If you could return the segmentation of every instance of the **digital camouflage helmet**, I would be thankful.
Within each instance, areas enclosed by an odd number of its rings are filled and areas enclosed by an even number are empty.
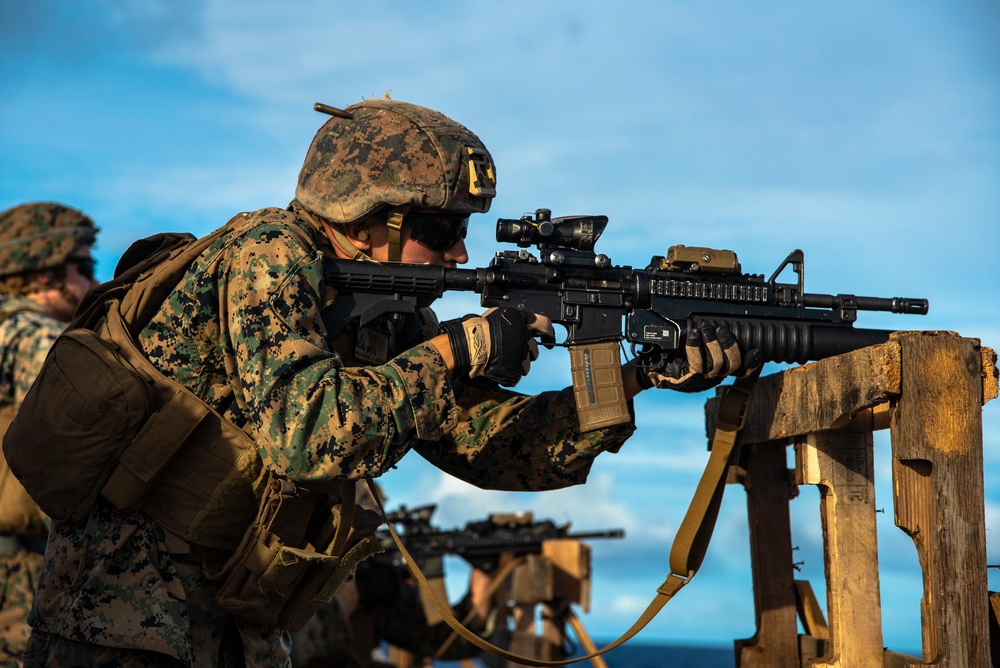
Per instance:
[[[57,203],[41,202],[19,205],[0,213],[0,278],[24,273],[62,267],[76,246],[93,244],[99,231],[93,220],[78,210]]]
[[[495,170],[491,156],[479,138],[465,127],[437,111],[405,102],[383,99],[362,101],[342,111],[320,105],[316,108],[334,114],[315,135],[300,173],[295,195],[297,203],[309,212],[335,224],[346,224],[358,221],[373,213],[389,209],[389,245],[398,249],[398,231],[410,209],[433,209],[461,216],[488,211],[496,190]]]

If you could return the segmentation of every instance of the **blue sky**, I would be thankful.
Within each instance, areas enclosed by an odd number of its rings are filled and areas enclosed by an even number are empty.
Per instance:
[[[205,234],[239,211],[288,204],[307,145],[324,118],[311,109],[316,100],[339,107],[389,90],[394,98],[439,109],[478,132],[496,160],[499,192],[490,213],[476,220],[470,233],[471,266],[484,266],[496,250],[492,222],[547,206],[555,215],[603,213],[612,220],[598,248],[617,263],[641,266],[677,243],[734,249],[747,272],[770,274],[794,247],[805,250],[808,291],[927,298],[932,306],[925,318],[863,313],[860,326],[954,331],[1000,347],[996,253],[1000,239],[1000,5],[994,2],[642,2],[369,2],[236,0],[0,0],[0,209],[33,200],[57,200],[81,208],[102,225],[99,273],[105,279],[130,241],[165,229]],[[580,529],[625,527],[627,539],[595,544],[594,603],[584,622],[597,638],[615,637],[635,619],[665,575],[669,547],[705,460],[702,397],[647,392],[636,401],[638,431],[620,454],[600,457],[586,486],[539,495],[479,491],[446,477],[414,455],[381,479],[393,505],[438,502],[438,522],[453,527],[492,511],[528,509]],[[743,491],[730,487],[707,559],[695,581],[640,635],[640,639],[726,644],[755,632]],[[880,548],[886,646],[918,649],[920,576],[912,544],[892,523],[888,441],[876,441]],[[807,487],[793,504],[796,557],[822,598],[823,575],[817,492]],[[989,561],[1000,562],[1000,402],[991,403],[984,416]],[[568,385],[568,360],[558,349],[544,354],[521,389],[535,391]],[[477,309],[469,296],[449,296],[438,309],[445,318]],[[453,564],[453,595],[460,593],[461,564]]]

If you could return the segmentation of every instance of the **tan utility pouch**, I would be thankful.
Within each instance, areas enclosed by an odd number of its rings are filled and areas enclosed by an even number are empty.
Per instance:
[[[7,464],[5,457],[0,456],[0,534],[14,534],[31,538],[43,538],[46,534],[42,513],[12,472]],[[0,408],[0,433],[5,433],[11,422],[16,409],[13,403],[9,403]]]
[[[363,559],[383,550],[374,533],[381,522],[380,514],[355,506],[355,481],[342,481],[340,498],[307,490],[287,480],[271,475],[261,501],[258,517],[249,528],[234,555],[213,578],[222,581],[215,602],[221,609],[253,623],[295,631],[300,629],[322,605],[329,602]]]
[[[4,458],[0,457],[0,534],[13,534],[30,538],[42,538],[47,534],[42,514],[37,506],[6,464]]]
[[[137,437],[152,407],[152,391],[141,376],[121,359],[114,346],[87,329],[75,329],[62,334],[54,345],[28,396],[37,400],[25,400],[4,437],[4,452],[11,469],[28,486],[31,497],[46,514],[60,522],[78,523],[87,516],[122,451]]]

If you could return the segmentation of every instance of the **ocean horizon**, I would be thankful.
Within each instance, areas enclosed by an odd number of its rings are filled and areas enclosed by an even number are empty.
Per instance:
[[[710,645],[667,643],[639,643],[630,641],[602,656],[608,668],[735,668],[736,663],[734,649],[731,645]],[[475,663],[477,667],[490,667],[507,665],[501,660],[483,661],[476,659]],[[435,668],[461,668],[460,662],[434,662]],[[603,647],[612,640],[594,640],[598,647]],[[922,654],[918,651],[904,651],[903,653],[919,658]],[[581,661],[578,665],[584,668],[593,664],[588,661]],[[581,652],[573,656],[582,656]]]
[[[661,644],[628,642],[602,656],[609,668],[735,668],[735,655],[732,645],[702,645],[665,643]],[[581,662],[580,666],[587,666],[590,662]]]
[[[734,650],[731,646],[719,645],[694,645],[666,643],[662,644],[628,642],[602,656],[608,668],[735,668]],[[435,668],[460,668],[461,664],[457,662],[434,662]],[[593,665],[588,661],[578,663],[582,667]],[[598,646],[602,647],[610,641],[601,642],[595,639]],[[486,665],[478,660],[476,665]]]

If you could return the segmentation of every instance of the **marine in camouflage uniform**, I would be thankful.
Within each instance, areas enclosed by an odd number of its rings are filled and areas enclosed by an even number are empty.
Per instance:
[[[77,210],[54,203],[32,203],[18,206],[0,213],[0,433],[5,430],[39,371],[49,349],[65,328],[69,313],[86,290],[94,284],[88,249],[94,242],[97,230],[92,220]],[[0,545],[0,666],[18,666],[30,631],[26,621],[31,605],[47,532],[48,519],[27,496],[4,462],[0,462]]]
[[[333,332],[325,320],[341,300],[324,282],[324,256],[407,261],[427,253],[439,264],[464,263],[464,218],[487,210],[495,191],[492,160],[477,136],[440,113],[401,102],[374,99],[354,105],[319,129],[307,156],[292,205],[286,209],[268,208],[235,216],[226,232],[201,254],[140,336],[140,344],[152,362],[253,437],[266,468],[299,484],[380,476],[413,449],[445,472],[483,488],[543,490],[583,483],[597,454],[618,449],[635,429],[631,424],[585,433],[579,430],[571,388],[528,396],[474,378],[500,367],[504,377],[519,375],[536,350],[527,322],[475,321],[509,352],[470,359],[461,321],[443,335],[429,309],[410,319],[401,332],[359,327],[355,321]],[[218,584],[208,579],[199,564],[143,513],[120,513],[99,502],[84,527],[54,523],[30,620],[33,631],[25,657],[27,665],[100,664],[104,665],[289,666],[289,632],[252,624],[224,612],[212,603]],[[638,391],[634,372],[625,382]]]

